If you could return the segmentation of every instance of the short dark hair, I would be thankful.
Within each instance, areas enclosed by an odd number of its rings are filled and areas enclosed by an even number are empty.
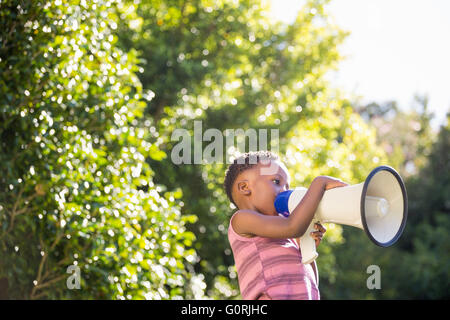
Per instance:
[[[277,155],[269,151],[254,151],[252,152],[245,153],[239,156],[230,164],[225,173],[224,188],[229,199],[233,203],[237,208],[237,206],[232,196],[232,187],[238,175],[243,172],[253,167],[258,164],[262,160],[278,160],[279,158]]]

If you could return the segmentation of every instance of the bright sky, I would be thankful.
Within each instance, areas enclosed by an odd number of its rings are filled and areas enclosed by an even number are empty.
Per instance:
[[[432,124],[435,129],[445,122],[446,112],[450,110],[450,0],[332,0],[327,7],[336,24],[351,33],[341,47],[341,53],[347,57],[340,65],[338,72],[330,78],[333,85],[345,89],[348,93],[361,97],[362,104],[374,101],[381,103],[394,99],[404,111],[413,105],[414,94],[427,94],[429,98],[429,109],[436,114]],[[304,0],[272,0],[272,17],[289,23],[294,20],[300,7],[304,4]]]

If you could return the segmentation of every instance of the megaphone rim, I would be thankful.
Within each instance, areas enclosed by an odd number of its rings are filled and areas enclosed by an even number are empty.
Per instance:
[[[364,183],[363,188],[361,195],[360,209],[361,215],[361,219],[363,226],[364,230],[371,241],[377,245],[383,247],[388,247],[396,243],[402,234],[406,225],[406,223],[408,212],[408,202],[406,189],[403,181],[401,177],[395,169],[389,166],[384,165],[374,168],[367,177]],[[368,187],[371,180],[377,172],[385,170],[391,173],[397,180],[400,186],[402,192],[404,204],[403,209],[403,216],[401,224],[399,229],[394,237],[389,241],[385,243],[379,241],[375,239],[369,230],[366,219],[365,208],[365,199]]]

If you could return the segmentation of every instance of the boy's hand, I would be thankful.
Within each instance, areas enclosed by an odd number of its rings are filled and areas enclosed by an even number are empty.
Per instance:
[[[315,240],[316,247],[320,244],[320,240],[321,241],[326,230],[320,223],[315,223],[314,228],[318,231],[312,232],[310,233],[311,237]]]
[[[322,182],[325,190],[327,190],[339,187],[343,187],[348,186],[348,184],[337,178],[332,177],[328,176],[318,176],[316,179]]]

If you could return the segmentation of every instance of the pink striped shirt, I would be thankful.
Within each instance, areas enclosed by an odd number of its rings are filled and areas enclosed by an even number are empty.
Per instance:
[[[230,220],[228,231],[228,237],[233,253],[238,276],[239,285],[242,298],[247,300],[268,299],[280,300],[297,299],[318,300],[320,297],[317,280],[312,265],[301,263],[301,253],[297,244],[293,239],[275,239],[256,236],[251,238],[241,236],[233,230],[231,222],[234,216],[234,214]]]

